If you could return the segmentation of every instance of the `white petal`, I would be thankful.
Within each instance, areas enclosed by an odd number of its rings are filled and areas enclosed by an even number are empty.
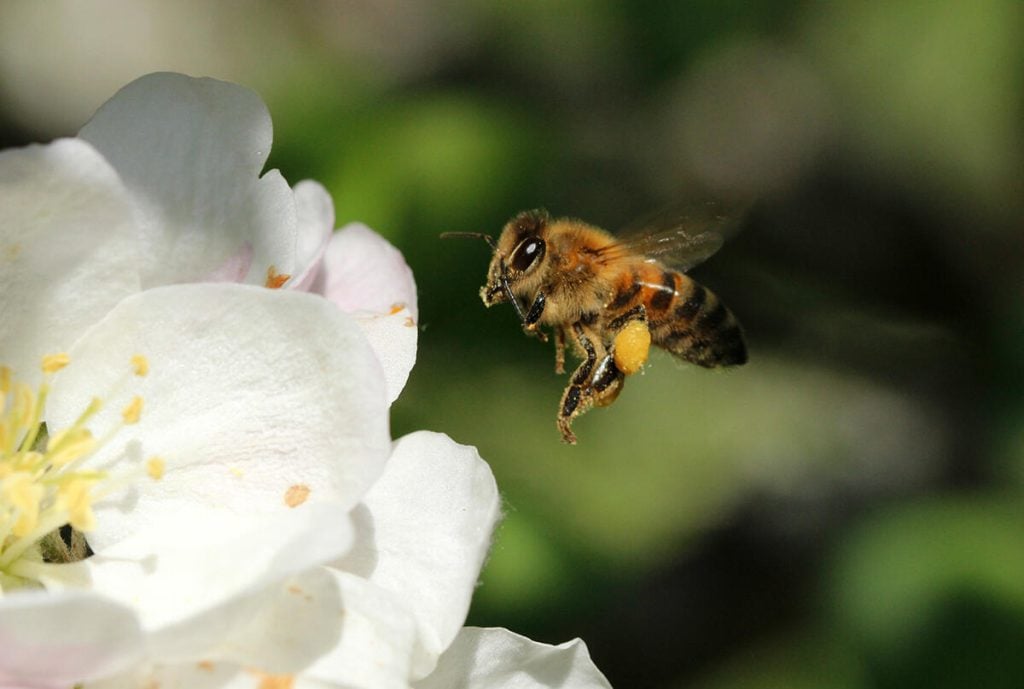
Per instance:
[[[335,233],[326,251],[321,276],[318,281],[316,290],[338,305],[342,310],[350,312],[364,311],[383,314],[390,313],[396,306],[408,308],[415,321],[418,313],[415,282],[411,271],[400,252],[373,230],[359,223],[352,223]]]
[[[80,592],[52,593],[30,591],[26,592],[7,592],[0,600],[0,686],[37,688],[62,687],[121,671],[141,658],[143,647],[143,635],[131,609],[98,596]]]
[[[376,314],[360,312],[354,314],[356,321],[366,336],[383,368],[387,386],[387,393],[389,404],[397,399],[404,387],[415,362],[417,349],[418,329],[412,315],[408,309],[403,308],[395,313],[385,314]]]
[[[121,542],[75,565],[80,576],[87,578],[93,591],[133,607],[149,637],[147,646],[153,660],[164,662],[223,654],[224,641],[253,627],[264,630],[253,617],[275,597],[281,582],[339,556],[350,546],[352,533],[346,510],[337,505],[322,503],[303,506],[288,512],[255,520],[245,532],[229,522],[195,524],[176,519]],[[183,543],[182,535],[192,536]]]
[[[328,193],[318,182],[306,180],[295,185],[294,194],[298,217],[295,270],[293,278],[288,284],[289,288],[309,292],[320,272],[322,260],[333,233],[334,223],[334,210],[333,203]]]
[[[539,643],[504,629],[463,628],[453,643],[441,657],[436,670],[428,677],[415,684],[416,689],[449,689],[454,686],[463,689],[610,689],[610,684],[593,663],[584,643],[578,639],[555,646]]]
[[[158,481],[143,478],[96,506],[98,528],[88,535],[93,549],[102,549],[171,515],[247,520],[261,514],[283,512],[302,502],[326,500],[353,506],[382,471],[390,446],[383,374],[370,347],[352,319],[316,295],[231,284],[201,284],[155,288],[126,299],[89,331],[70,352],[72,364],[55,376],[48,413],[50,428],[63,429],[96,395],[105,398],[106,406],[88,425],[98,438],[120,423],[120,411],[136,393],[146,400],[141,422],[124,428],[89,460],[88,466],[124,473],[135,457],[161,456],[166,462],[166,474]],[[132,377],[109,393],[116,380],[124,378],[130,357],[138,352],[148,357],[152,369],[144,379]]]
[[[355,510],[356,543],[349,555],[333,566],[365,577],[382,588],[396,593],[410,608],[418,623],[419,643],[413,665],[413,677],[430,673],[438,655],[448,646],[464,622],[481,567],[490,545],[492,531],[500,515],[500,501],[493,475],[474,448],[456,444],[443,434],[419,432],[397,440],[386,471],[364,499],[365,509]]]
[[[0,362],[11,366],[29,384],[36,382],[41,355],[67,350],[86,328],[107,313],[122,298],[139,290],[138,250],[132,206],[126,190],[111,167],[90,145],[76,140],[60,140],[46,146],[34,146],[0,152],[0,322]]]
[[[398,597],[355,575],[321,568],[296,578],[282,586],[275,604],[265,608],[248,629],[246,634],[233,637],[225,644],[226,658],[271,674],[300,674],[308,680],[318,680],[342,686],[404,689],[407,685],[416,632],[415,621]]]
[[[276,170],[259,177],[270,150],[272,135],[271,121],[265,106],[256,94],[240,86],[207,78],[195,79],[178,74],[158,73],[142,77],[117,92],[79,133],[80,138],[92,143],[113,165],[143,210],[143,285],[149,286],[206,279],[247,249],[254,254],[247,281],[262,284],[271,265],[278,273],[290,274],[294,268],[297,214],[291,189]]]

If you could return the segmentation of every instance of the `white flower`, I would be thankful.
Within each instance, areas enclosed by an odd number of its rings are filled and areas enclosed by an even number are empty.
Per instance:
[[[0,560],[0,685],[60,687],[83,682],[90,686],[396,686],[460,675],[471,686],[490,685],[500,669],[563,663],[565,686],[604,686],[578,646],[549,651],[509,633],[460,630],[500,509],[492,472],[475,452],[439,434],[419,432],[390,443],[386,408],[400,393],[416,355],[416,287],[400,253],[367,228],[356,225],[335,233],[332,202],[320,185],[306,181],[291,189],[276,170],[259,176],[270,147],[270,120],[261,101],[245,89],[211,80],[157,73],[130,84],[106,104],[75,139],[0,154],[0,359],[49,399],[43,419],[55,439],[43,454],[47,469],[30,480],[1,472],[0,507],[10,507]],[[27,506],[86,530],[93,556],[65,564],[43,563],[25,539]],[[40,355],[67,349],[71,363],[56,374],[38,372]],[[62,472],[86,484],[61,495],[42,487]],[[147,357],[149,374],[133,378],[129,365],[142,368],[138,354]],[[81,440],[70,460],[62,441]]]
[[[465,689],[492,689],[498,687],[513,689],[538,689],[552,687],[576,687],[592,689],[607,689],[611,686],[593,664],[585,645],[579,639],[556,646],[538,643],[504,629],[486,629],[467,627],[462,630],[454,642],[441,657],[437,668],[433,674],[414,685],[416,689],[449,689],[456,686]]]
[[[247,623],[268,586],[346,553],[353,541],[350,512],[383,469],[390,452],[383,372],[357,326],[329,303],[312,295],[237,285],[186,285],[155,288],[125,299],[93,327],[69,350],[71,364],[52,379],[46,420],[56,429],[72,427],[95,394],[105,403],[87,422],[98,447],[73,462],[83,474],[99,472],[90,486],[95,523],[87,535],[95,556],[70,564],[42,564],[31,549],[9,561],[0,553],[0,565],[11,578],[0,607],[2,625],[14,625],[0,648],[0,679],[80,681],[141,661],[206,655],[234,626]],[[105,641],[85,635],[95,666],[61,668],[65,658],[49,637],[24,636],[44,628],[57,628],[84,607],[121,622]],[[126,364],[137,352],[146,352],[151,369],[144,378],[124,384]],[[146,402],[139,422],[126,426],[120,414],[137,395]],[[16,576],[26,584],[43,583],[52,596],[28,596],[10,586]],[[166,468],[158,481],[147,475],[145,459],[158,454]],[[55,461],[40,483],[70,465]],[[9,605],[21,610],[23,622],[13,621],[6,612]],[[116,611],[115,601],[135,612],[134,617]]]

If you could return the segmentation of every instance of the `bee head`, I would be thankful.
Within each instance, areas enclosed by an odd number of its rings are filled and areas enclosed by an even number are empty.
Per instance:
[[[519,213],[506,224],[497,242],[488,272],[487,282],[481,289],[481,297],[485,305],[489,306],[507,301],[514,301],[513,294],[515,288],[522,280],[535,273],[543,263],[546,252],[546,243],[543,237],[549,220],[548,212],[541,210],[532,210]]]
[[[480,233],[450,232],[442,234],[442,238],[473,238],[485,240],[493,250],[486,283],[481,287],[480,295],[486,307],[510,301],[520,313],[521,307],[515,296],[514,287],[537,270],[543,262],[546,251],[546,241],[542,238],[550,218],[545,210],[531,210],[520,213],[507,223],[497,241],[492,236]]]

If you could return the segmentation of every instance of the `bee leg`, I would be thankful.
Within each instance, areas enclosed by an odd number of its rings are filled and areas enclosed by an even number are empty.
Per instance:
[[[575,323],[572,327],[577,340],[586,354],[586,358],[575,371],[560,401],[557,424],[564,441],[570,444],[576,444],[576,437],[572,432],[570,427],[573,419],[588,410],[593,403],[593,387],[592,376],[597,358],[597,354],[594,345],[585,333],[580,323]]]
[[[642,303],[610,320],[607,330],[611,335],[610,342],[606,343],[607,348],[614,356],[614,362],[619,371],[628,376],[639,371],[647,360],[651,342],[651,336],[646,317],[646,308]]]
[[[565,360],[565,332],[563,328],[557,327],[555,331],[555,373],[560,375],[565,372],[564,366]]]
[[[624,384],[625,374],[616,366],[614,355],[610,353],[603,358],[592,374],[593,402],[594,406],[607,406],[614,402],[620,393]]]
[[[547,335],[538,329],[538,323],[543,313],[546,302],[546,298],[543,292],[538,292],[523,319],[522,324],[524,331],[528,334],[535,334],[541,342],[547,342]]]

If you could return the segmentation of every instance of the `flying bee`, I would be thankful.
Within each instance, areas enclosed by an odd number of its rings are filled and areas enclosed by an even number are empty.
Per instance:
[[[604,230],[575,219],[552,219],[544,209],[520,212],[505,225],[498,239],[482,233],[446,233],[441,236],[485,239],[494,252],[480,296],[487,307],[507,302],[513,306],[525,332],[547,342],[543,326],[551,328],[554,337],[556,373],[563,374],[567,339],[582,361],[572,375],[559,403],[557,425],[565,442],[575,444],[572,421],[593,406],[608,406],[619,396],[627,376],[639,371],[647,360],[651,343],[686,361],[705,367],[742,365],[748,358],[742,330],[734,315],[715,294],[683,273],[715,253],[723,243],[722,229],[730,219],[716,204],[707,204],[686,214],[664,215],[631,236],[618,239]]]

